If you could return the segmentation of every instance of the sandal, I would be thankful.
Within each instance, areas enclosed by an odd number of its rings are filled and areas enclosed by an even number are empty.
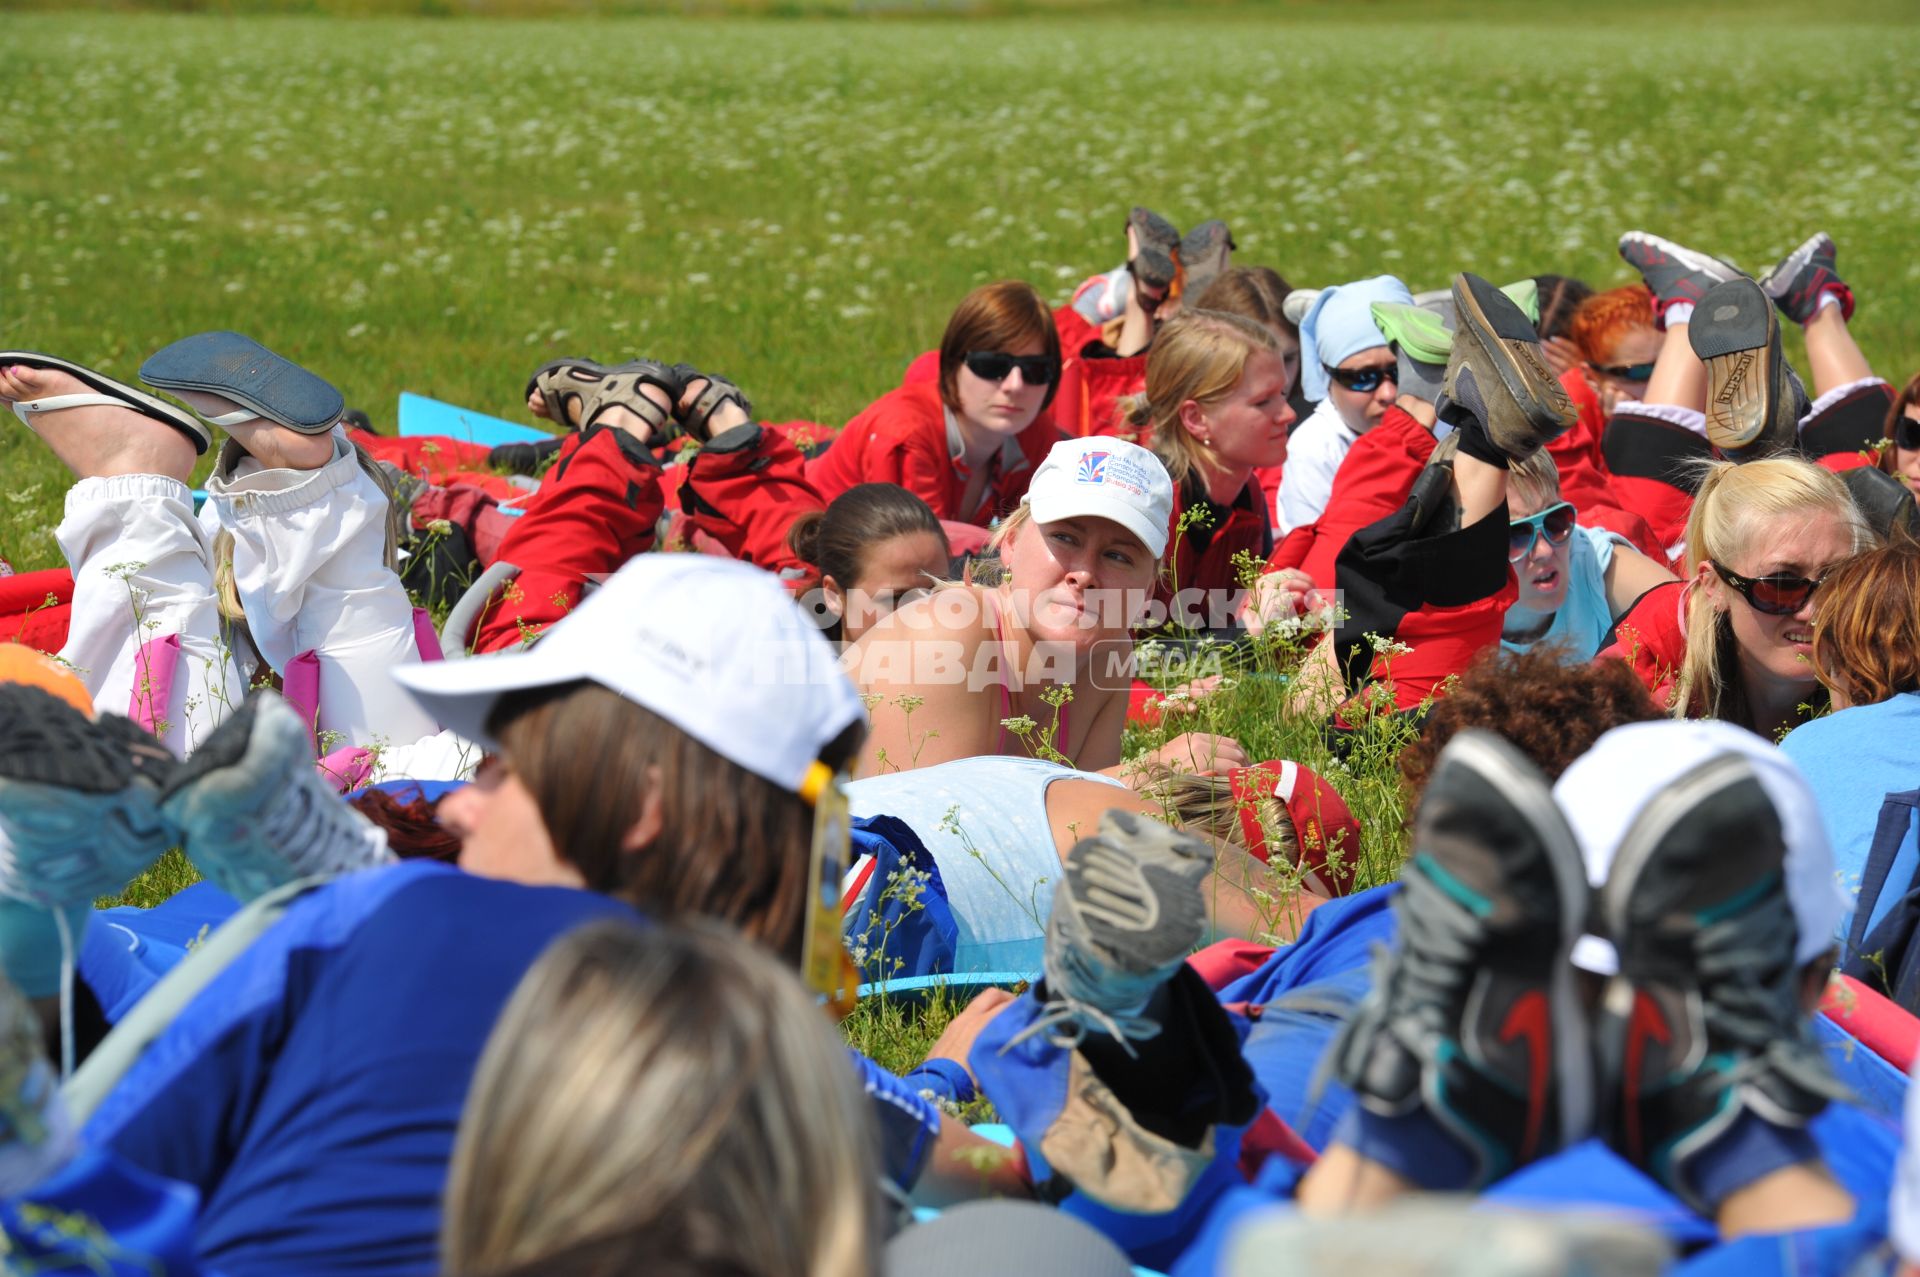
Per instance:
[[[187,390],[220,396],[238,406],[232,411],[215,416],[200,415],[209,423],[226,429],[260,417],[307,435],[327,434],[347,411],[340,392],[327,381],[243,335],[228,331],[211,331],[177,340],[148,358],[139,370],[140,379],[152,386],[177,395]]]
[[[652,429],[653,435],[647,445],[656,448],[671,441],[680,431],[673,413],[640,393],[640,386],[652,385],[662,390],[671,404],[676,404],[686,388],[681,366],[670,366],[655,360],[632,360],[606,371],[592,391],[585,395],[581,407],[580,430],[584,432],[608,406],[621,406],[634,413]]]
[[[194,416],[149,394],[85,367],[37,352],[17,351],[0,351],[0,366],[17,365],[62,371],[81,381],[99,393],[53,396],[35,400],[14,401],[10,405],[14,413],[29,430],[39,433],[33,422],[33,417],[69,408],[97,405],[125,407],[173,427],[192,440],[197,454],[203,455],[211,445],[212,433]]]
[[[544,364],[534,372],[527,383],[523,398],[530,398],[537,389],[544,398],[546,409],[545,417],[566,429],[573,429],[567,409],[568,398],[582,402],[603,379],[609,370],[600,364],[584,359],[561,359]]]
[[[678,365],[675,370],[684,374],[683,386],[697,379],[705,379],[707,384],[691,405],[676,411],[677,420],[687,433],[703,444],[711,439],[710,423],[713,414],[729,401],[734,402],[748,418],[752,419],[752,405],[739,387],[728,379],[718,374],[699,372],[685,365]],[[678,395],[674,401],[678,409]]]

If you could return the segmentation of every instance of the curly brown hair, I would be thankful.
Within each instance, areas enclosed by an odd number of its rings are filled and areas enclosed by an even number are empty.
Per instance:
[[[1398,762],[1407,796],[1409,824],[1441,751],[1458,730],[1478,727],[1498,733],[1525,754],[1552,783],[1607,730],[1630,723],[1661,720],[1667,717],[1626,663],[1612,658],[1588,664],[1567,664],[1551,645],[1539,645],[1522,654],[1496,646],[1481,652],[1465,670],[1449,694],[1438,701],[1418,737],[1403,749]]]

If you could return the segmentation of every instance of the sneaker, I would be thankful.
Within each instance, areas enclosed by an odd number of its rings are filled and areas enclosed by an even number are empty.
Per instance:
[[[1618,247],[1620,257],[1639,271],[1655,298],[1656,327],[1664,331],[1666,312],[1675,304],[1696,304],[1716,284],[1743,277],[1741,272],[1727,262],[1687,248],[1668,240],[1639,231],[1631,231],[1621,237]]]
[[[1824,293],[1831,291],[1838,297],[1844,319],[1851,320],[1855,306],[1853,293],[1837,273],[1835,243],[1824,231],[1811,237],[1761,276],[1757,283],[1790,319],[1803,325],[1817,313]]]
[[[1802,979],[1795,957],[1796,924],[1785,881],[1786,839],[1780,815],[1748,761],[1724,755],[1681,775],[1656,795],[1625,833],[1598,901],[1599,927],[1611,938],[1620,963],[1597,1016],[1603,1132],[1610,1145],[1699,1210],[1704,1206],[1690,1181],[1690,1161],[1748,1110],[1779,1126],[1803,1127],[1841,1092],[1811,1034],[1810,1021],[1800,1002]]]
[[[1739,461],[1791,450],[1798,438],[1798,421],[1807,409],[1804,390],[1798,390],[1782,352],[1779,322],[1772,301],[1756,282],[1740,277],[1715,286],[1699,301],[1688,333],[1692,349],[1705,365],[1708,381],[1705,409],[1707,437],[1722,453]]]
[[[110,714],[94,721],[63,700],[38,687],[7,682],[0,689],[0,894],[54,908],[82,903],[117,892],[177,842],[177,833],[161,812],[157,796],[180,764],[162,744],[128,719]]]
[[[1473,1159],[1472,1187],[1479,1187],[1583,1137],[1591,1125],[1593,1092],[1585,1013],[1577,995],[1568,954],[1585,927],[1589,897],[1582,855],[1540,772],[1509,743],[1485,731],[1459,733],[1443,751],[1418,809],[1413,846],[1393,908],[1399,922],[1400,948],[1385,958],[1374,989],[1334,1044],[1331,1067],[1365,1109],[1382,1117],[1407,1117],[1423,1109]]]
[[[1044,955],[1046,1010],[1007,1045],[1046,1030],[1054,1044],[1071,1049],[1092,1030],[1110,1035],[1131,1052],[1129,1041],[1157,1037],[1161,1025],[1143,1014],[1154,995],[1206,935],[1207,919],[1202,884],[1214,865],[1213,845],[1152,819],[1119,809],[1104,813],[1097,833],[1071,847],[1052,901]]]
[[[1223,220],[1213,219],[1202,223],[1188,232],[1179,243],[1179,256],[1183,273],[1182,296],[1195,303],[1217,277],[1227,269],[1231,252],[1237,247],[1232,238],[1228,225]]]
[[[1576,421],[1576,411],[1562,383],[1541,355],[1539,335],[1523,310],[1506,295],[1481,277],[1464,273],[1456,277],[1452,294],[1458,324],[1443,388],[1452,407],[1478,419],[1495,447],[1513,461],[1523,460],[1567,430]],[[1461,371],[1471,371],[1471,388],[1462,384]],[[1443,409],[1441,419],[1460,423]]]
[[[383,832],[347,803],[317,773],[308,727],[300,714],[275,692],[259,691],[208,736],[181,767],[161,795],[162,809],[183,835],[186,854],[202,875],[243,903],[300,877],[337,875],[394,861]]]

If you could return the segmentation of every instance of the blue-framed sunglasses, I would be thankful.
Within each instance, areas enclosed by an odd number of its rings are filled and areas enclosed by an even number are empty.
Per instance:
[[[1572,504],[1563,501],[1531,516],[1510,521],[1509,542],[1509,562],[1518,562],[1530,556],[1536,544],[1536,538],[1544,535],[1550,546],[1557,547],[1566,543],[1572,535],[1576,521],[1576,509]]]

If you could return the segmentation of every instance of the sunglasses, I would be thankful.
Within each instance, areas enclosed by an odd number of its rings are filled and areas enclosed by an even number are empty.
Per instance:
[[[1397,365],[1350,370],[1344,370],[1322,364],[1323,368],[1330,380],[1346,389],[1359,393],[1371,393],[1377,390],[1384,381],[1393,381],[1397,387]]]
[[[1017,367],[1021,373],[1023,381],[1030,385],[1052,384],[1058,374],[1058,365],[1048,356],[1015,356],[1003,353],[974,351],[966,353],[963,363],[969,371],[984,381],[1003,382]]]
[[[1777,574],[1755,578],[1744,577],[1731,571],[1715,560],[1709,560],[1715,570],[1725,582],[1739,593],[1754,610],[1769,615],[1790,615],[1802,609],[1814,591],[1822,584],[1824,577],[1809,578],[1786,574]]]
[[[1653,361],[1628,365],[1594,365],[1595,371],[1618,379],[1636,382],[1649,382],[1655,367]]]
[[[1532,554],[1538,537],[1544,536],[1550,546],[1557,547],[1566,543],[1572,535],[1576,521],[1576,509],[1571,503],[1561,502],[1534,515],[1510,521],[1509,542],[1509,562],[1519,562]]]
[[[1909,451],[1920,450],[1920,419],[1903,415],[1896,420],[1893,437],[1898,448]]]

